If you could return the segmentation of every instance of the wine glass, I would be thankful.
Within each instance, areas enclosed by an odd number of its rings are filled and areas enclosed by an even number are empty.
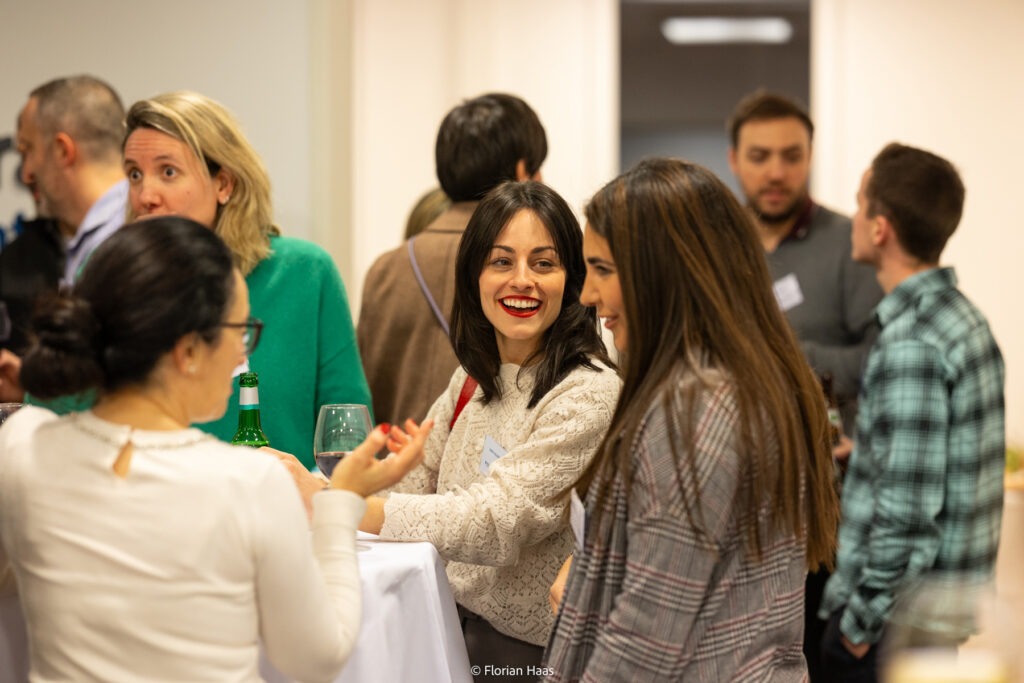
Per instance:
[[[0,403],[0,425],[16,411],[22,407],[22,403]]]
[[[317,464],[321,472],[329,478],[332,474],[337,463],[367,438],[372,428],[368,409],[365,405],[355,404],[326,404],[321,406],[316,424],[313,449]]]

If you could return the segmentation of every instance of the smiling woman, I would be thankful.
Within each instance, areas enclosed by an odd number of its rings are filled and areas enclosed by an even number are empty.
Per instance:
[[[535,212],[521,208],[497,237],[487,261],[480,275],[480,300],[484,314],[494,327],[499,354],[502,361],[522,365],[538,350],[542,336],[553,324],[561,311],[566,275],[558,257],[558,253],[548,229]]]
[[[424,464],[389,499],[371,498],[362,528],[393,540],[430,540],[448,563],[447,572],[464,617],[463,626],[471,663],[489,669],[505,665],[524,674],[539,662],[553,619],[547,603],[548,588],[573,546],[567,511],[567,488],[586,467],[607,427],[620,385],[600,339],[594,311],[578,302],[585,275],[580,227],[567,204],[552,190],[539,182],[510,182],[495,188],[477,207],[463,235],[456,261],[456,297],[451,319],[451,338],[461,365],[428,414],[438,425],[426,443]],[[392,429],[393,442],[402,443],[406,433]],[[415,424],[407,423],[407,431],[418,434]]]
[[[706,169],[683,161],[653,158],[643,162],[603,187],[587,205],[586,257],[589,269],[582,300],[597,307],[623,353],[623,389],[606,437],[577,487],[585,502],[585,536],[575,554],[546,660],[547,680],[807,680],[802,648],[804,583],[808,569],[829,561],[834,546],[837,510],[824,405],[819,389],[772,294],[763,252],[748,217],[723,184]]]

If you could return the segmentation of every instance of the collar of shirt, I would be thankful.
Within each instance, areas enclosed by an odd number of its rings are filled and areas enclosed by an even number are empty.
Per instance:
[[[92,232],[96,231],[113,220],[119,219],[123,221],[128,192],[128,180],[122,180],[106,191],[90,208],[75,234],[67,243],[67,249],[69,254],[73,255]]]
[[[803,240],[808,236],[811,229],[812,218],[818,206],[809,197],[805,205],[800,211],[795,222],[787,234],[783,237],[782,242],[793,240]]]
[[[949,267],[932,268],[913,275],[902,282],[880,301],[876,309],[876,314],[880,325],[884,327],[888,323],[897,317],[923,295],[933,291],[938,291],[956,287],[957,279],[953,268]]]

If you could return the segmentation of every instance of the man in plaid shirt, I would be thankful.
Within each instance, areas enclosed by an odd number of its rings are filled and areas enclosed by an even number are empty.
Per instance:
[[[862,384],[855,447],[844,483],[837,568],[828,583],[820,616],[830,618],[822,647],[823,663],[837,681],[877,681],[876,651],[894,604],[926,576],[976,583],[992,578],[1000,531],[1005,450],[1003,360],[983,314],[957,289],[954,269],[938,267],[941,251],[960,221],[965,188],[951,163],[929,152],[893,143],[878,154],[862,178],[852,230],[852,258],[873,265],[885,296],[875,310],[882,330],[867,360]]]

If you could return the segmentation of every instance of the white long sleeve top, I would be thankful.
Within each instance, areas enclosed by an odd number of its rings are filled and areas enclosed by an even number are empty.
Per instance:
[[[270,455],[220,442],[195,429],[144,432],[104,421],[87,412],[60,418],[41,408],[25,407],[0,428],[0,568],[9,562],[16,576],[31,646],[32,682],[173,680],[197,682],[258,681],[258,649],[261,639],[270,659],[283,673],[301,681],[331,681],[339,673],[357,637],[361,600],[354,532],[366,506],[360,496],[339,490],[315,496],[312,541],[298,492],[287,471]],[[128,475],[121,479],[111,467],[127,442],[134,446]]]

